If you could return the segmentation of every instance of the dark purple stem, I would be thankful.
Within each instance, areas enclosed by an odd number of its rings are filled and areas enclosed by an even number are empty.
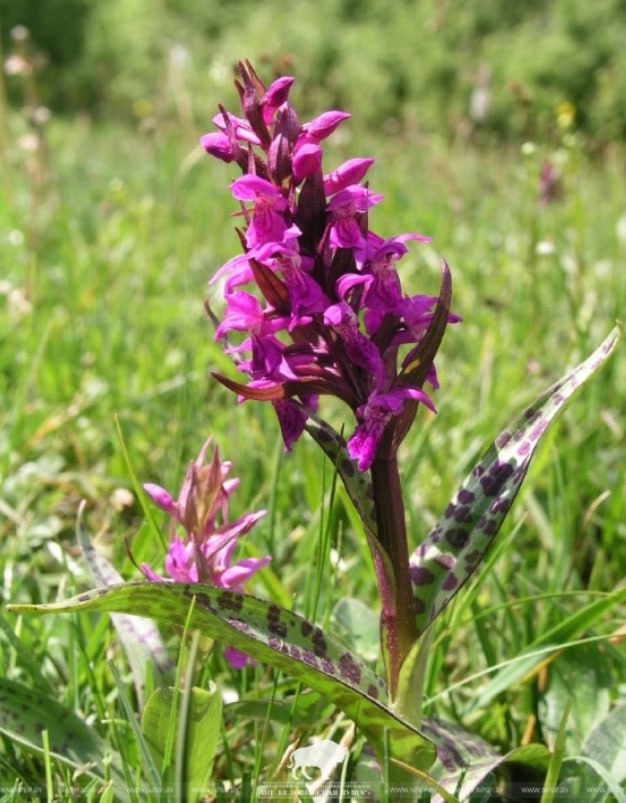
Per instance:
[[[389,559],[388,563],[392,577],[377,576],[382,605],[381,618],[381,634],[391,697],[395,699],[400,669],[404,660],[417,638],[416,620],[409,568],[409,556],[403,499],[396,455],[392,457],[377,457],[371,467],[371,473],[376,513],[378,542]]]

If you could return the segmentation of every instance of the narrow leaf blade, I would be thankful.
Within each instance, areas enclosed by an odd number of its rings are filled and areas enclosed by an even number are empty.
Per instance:
[[[423,632],[475,571],[492,544],[520,488],[537,446],[550,423],[577,388],[586,382],[608,357],[617,343],[621,330],[619,324],[592,355],[545,392],[503,431],[468,476],[433,530],[411,556],[410,567],[416,604],[418,631]]]

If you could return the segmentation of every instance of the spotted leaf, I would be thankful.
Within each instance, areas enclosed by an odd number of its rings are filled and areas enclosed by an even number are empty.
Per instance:
[[[47,732],[50,755],[74,771],[76,781],[83,777],[88,781],[95,778],[103,783],[112,783],[118,800],[128,800],[129,796],[120,765],[119,755],[115,753],[110,757],[108,776],[112,780],[106,781],[102,770],[107,752],[111,752],[96,730],[55,697],[42,690],[28,687],[17,681],[0,676],[0,731],[11,743],[19,745],[27,751],[37,754],[43,754],[43,731]]]
[[[308,420],[306,426],[306,430],[322,449],[335,467],[357,512],[362,520],[368,538],[375,537],[376,525],[375,508],[370,473],[358,471],[356,464],[348,455],[346,443],[342,436],[328,424],[307,410]]]
[[[505,775],[507,766],[511,764],[522,765],[527,773],[536,773],[540,779],[545,776],[550,754],[545,746],[538,744],[530,744],[513,750],[504,755],[500,755],[487,743],[477,736],[456,725],[433,718],[424,718],[421,728],[437,743],[437,759],[430,771],[432,775],[446,791],[455,795],[460,802],[468,799],[488,776],[492,776],[490,785],[494,785],[493,774]],[[433,798],[433,803],[439,803],[444,799],[436,794]]]
[[[89,591],[65,602],[43,605],[14,605],[10,610],[41,613],[58,613],[82,610],[127,613],[153,617],[177,625],[184,624],[195,598],[190,627],[199,629],[209,637],[226,643],[300,680],[330,700],[352,718],[363,731],[382,761],[386,733],[388,733],[393,757],[418,768],[427,769],[435,758],[435,748],[429,740],[386,706],[387,691],[384,681],[343,646],[323,633],[321,629],[295,614],[266,601],[225,589],[202,585],[136,582]]]
[[[551,421],[576,389],[588,379],[605,361],[616,345],[622,327],[618,325],[592,355],[545,392],[501,433],[469,475],[426,540],[415,550],[410,559],[410,570],[416,604],[418,631],[423,632],[474,572],[489,549],[523,481],[536,448]]]

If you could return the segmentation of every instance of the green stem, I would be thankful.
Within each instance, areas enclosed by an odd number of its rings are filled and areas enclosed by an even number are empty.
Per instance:
[[[381,637],[391,700],[396,698],[400,669],[403,662],[417,639],[416,618],[409,569],[409,557],[404,507],[396,455],[392,457],[377,457],[372,464],[371,472],[375,504],[378,542],[388,559],[384,575],[378,574],[378,583],[382,606],[381,617]]]
[[[394,711],[414,726],[419,729],[422,717],[422,705],[428,660],[432,644],[434,631],[431,626],[419,639],[415,644],[411,652],[404,662],[401,671],[394,701]]]

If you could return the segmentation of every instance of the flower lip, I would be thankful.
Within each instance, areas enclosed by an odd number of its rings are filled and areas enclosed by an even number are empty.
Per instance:
[[[249,174],[241,177],[232,182],[230,186],[231,192],[236,199],[242,201],[255,201],[260,198],[271,199],[281,202],[280,207],[285,209],[286,203],[278,187],[268,180],[256,175]]]
[[[221,112],[214,116],[212,121],[220,131],[227,132],[232,129],[237,139],[256,145],[260,145],[261,141],[257,134],[253,131],[250,125],[247,121],[229,113]]]

